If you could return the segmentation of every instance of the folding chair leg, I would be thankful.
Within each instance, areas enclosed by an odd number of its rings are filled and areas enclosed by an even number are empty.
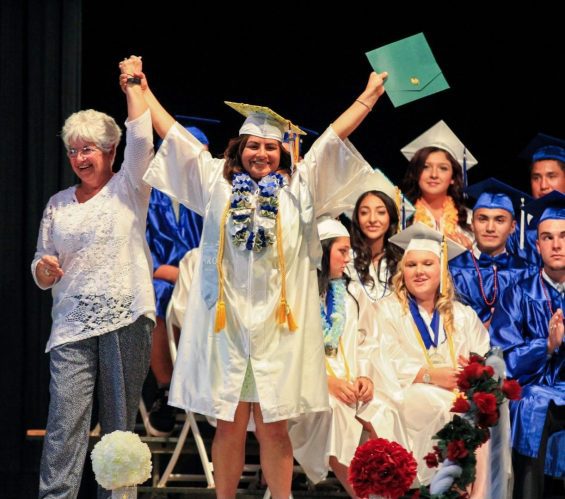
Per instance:
[[[193,414],[192,412],[187,412],[187,419],[190,423],[201,461],[208,484],[208,487],[211,488],[215,487],[214,479],[212,473],[213,469],[213,465],[210,461],[208,457],[205,445]]]
[[[139,404],[139,410],[142,420],[145,429],[146,435],[150,436],[148,422],[149,414],[144,403],[143,398],[141,398]]]
[[[177,462],[187,437],[191,426],[189,421],[187,417],[183,426],[173,453],[170,458],[166,468],[157,485],[157,488],[161,488],[165,487],[174,468]]]

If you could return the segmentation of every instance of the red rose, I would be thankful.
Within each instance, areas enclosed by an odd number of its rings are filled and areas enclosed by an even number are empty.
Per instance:
[[[465,390],[471,387],[472,381],[479,379],[485,371],[485,366],[477,362],[473,362],[468,365],[461,370],[458,376],[458,385],[461,390]]]
[[[358,447],[349,468],[349,481],[359,497],[366,497],[371,494],[389,497],[395,499],[405,494],[416,477],[417,464],[412,454],[395,442],[390,442],[385,439],[378,438],[369,440]]]
[[[519,400],[521,397],[521,387],[519,383],[514,380],[510,380],[504,379],[502,386],[502,391],[507,398],[511,400]]]
[[[459,439],[460,440],[454,440],[448,443],[447,450],[447,456],[449,460],[454,461],[460,458],[465,458],[468,454],[464,441]]]
[[[497,402],[496,398],[493,394],[484,392],[478,392],[473,395],[473,400],[476,405],[478,409],[481,413],[490,414],[497,412]]]
[[[429,452],[424,458],[426,464],[429,468],[433,468],[438,466],[439,464],[437,454],[434,452]]]
[[[472,353],[469,358],[469,363],[477,363],[484,364],[485,358],[477,354],[473,353]]]
[[[452,412],[461,413],[465,413],[470,410],[470,405],[468,401],[465,398],[458,396],[455,401],[450,411]]]
[[[479,427],[485,428],[493,426],[497,424],[499,417],[498,411],[490,413],[484,413],[480,412],[477,416],[477,423]]]

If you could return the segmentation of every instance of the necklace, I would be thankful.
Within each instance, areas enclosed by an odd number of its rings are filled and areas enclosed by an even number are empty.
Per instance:
[[[344,329],[345,323],[345,300],[346,286],[343,278],[330,281],[326,297],[326,308],[321,301],[320,306],[323,328],[323,335],[326,355],[333,357],[337,356],[338,345]]]
[[[493,296],[491,300],[488,299],[485,292],[482,278],[478,264],[475,256],[471,250],[470,252],[478,277],[480,289],[483,301],[487,306],[491,306],[497,301],[498,284],[497,265],[492,265],[493,271],[493,281],[494,285]]]
[[[231,237],[234,244],[242,250],[258,252],[269,246],[273,245],[276,240],[275,228],[279,205],[278,193],[285,184],[285,180],[283,176],[277,173],[272,173],[265,176],[256,184],[259,189],[255,189],[255,184],[247,173],[242,172],[234,175],[232,183],[232,194],[229,211],[232,221]]]

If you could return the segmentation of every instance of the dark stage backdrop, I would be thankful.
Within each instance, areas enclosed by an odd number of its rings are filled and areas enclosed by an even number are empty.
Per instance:
[[[118,61],[129,54],[141,54],[152,89],[170,112],[222,119],[221,127],[203,127],[212,140],[212,152],[220,155],[229,137],[236,135],[242,120],[223,104],[223,99],[266,105],[303,126],[321,131],[362,92],[370,71],[364,52],[423,30],[452,89],[396,109],[385,96],[351,139],[364,156],[395,180],[401,179],[406,164],[398,149],[439,120],[443,118],[480,162],[469,174],[471,182],[494,175],[519,187],[527,188],[527,165],[516,156],[538,130],[565,138],[563,87],[564,43],[560,16],[541,1],[527,11],[511,13],[522,22],[510,25],[505,18],[494,19],[488,9],[461,3],[457,17],[434,6],[419,12],[407,12],[408,7],[368,14],[367,3],[345,2],[339,10],[324,8],[323,19],[308,14],[299,5],[264,3],[257,7],[243,2],[227,11],[210,2],[195,9],[194,2],[160,2],[142,10],[138,2],[49,0],[3,0],[0,7],[0,150],[1,282],[3,321],[0,404],[0,496],[9,498],[24,475],[30,480],[30,498],[36,486],[37,446],[24,440],[25,429],[45,427],[48,398],[48,357],[43,352],[49,332],[50,295],[35,288],[29,271],[42,210],[49,196],[74,182],[58,134],[65,117],[78,109],[91,107],[111,114],[122,124],[126,115],[123,95],[118,88]],[[451,22],[438,22],[447,15]]]

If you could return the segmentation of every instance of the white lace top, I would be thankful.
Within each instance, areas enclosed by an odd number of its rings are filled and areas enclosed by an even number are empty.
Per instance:
[[[126,145],[122,167],[94,198],[79,204],[75,195],[76,185],[61,191],[50,198],[44,211],[40,227],[36,252],[31,268],[33,278],[42,289],[35,276],[35,267],[43,255],[56,255],[65,275],[53,285],[52,328],[46,351],[64,343],[101,335],[132,323],[143,314],[155,320],[155,305],[152,285],[151,260],[145,237],[147,211],[151,189],[142,178],[153,156],[151,115],[148,110],[142,116],[126,123]]]

